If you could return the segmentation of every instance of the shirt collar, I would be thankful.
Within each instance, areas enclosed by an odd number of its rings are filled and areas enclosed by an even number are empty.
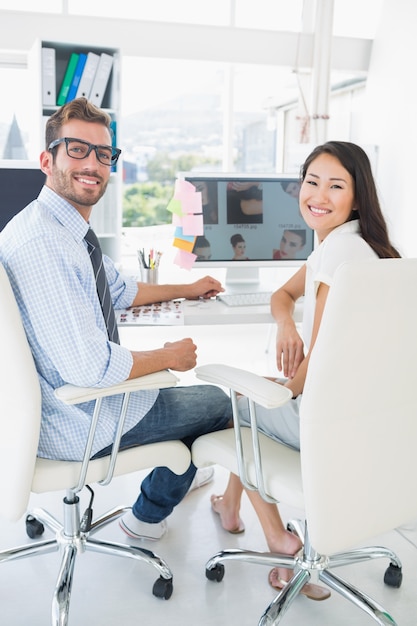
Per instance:
[[[358,219],[354,219],[346,222],[342,224],[334,229],[329,233],[328,237],[330,237],[334,234],[343,232],[348,233],[359,233],[360,231],[360,224]]]
[[[53,190],[47,186],[43,186],[37,200],[46,206],[50,214],[68,230],[69,230],[77,241],[82,241],[89,228],[89,225],[72,204],[60,196]]]

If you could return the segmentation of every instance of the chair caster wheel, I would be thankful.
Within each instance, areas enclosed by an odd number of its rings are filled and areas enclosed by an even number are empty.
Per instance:
[[[384,576],[384,583],[391,587],[400,588],[402,581],[402,572],[401,568],[391,563],[387,569]]]
[[[39,537],[43,534],[45,529],[43,524],[41,522],[31,515],[27,515],[25,522],[26,526],[26,532],[28,536],[32,539]]]
[[[161,577],[155,581],[152,592],[154,596],[164,599],[168,600],[171,596],[173,592],[173,586],[172,579],[165,579]]]
[[[220,563],[218,563],[214,568],[210,569],[206,568],[206,578],[209,580],[219,582],[223,579],[225,571],[224,565]]]

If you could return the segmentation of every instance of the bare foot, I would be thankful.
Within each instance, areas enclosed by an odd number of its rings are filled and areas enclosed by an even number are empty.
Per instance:
[[[280,541],[274,544],[272,540],[267,543],[270,551],[290,556],[295,555],[302,547],[302,542],[298,536],[287,530],[280,536]],[[277,584],[276,588],[280,588],[292,577],[292,571],[285,568],[274,568],[271,573],[275,572],[273,576],[280,582],[281,587]],[[271,586],[276,586],[271,583],[270,581]]]
[[[233,534],[239,534],[244,532],[245,528],[244,524],[237,513],[228,511],[225,505],[224,501],[223,496],[212,495],[210,499],[213,512],[219,515],[220,519],[223,529]]]
[[[315,584],[310,583],[306,583],[299,592],[312,600],[319,601],[325,600],[329,598],[331,594],[330,590]],[[282,590],[288,582],[279,576],[279,568],[273,568],[270,572],[268,576],[268,581],[271,586],[276,590]]]
[[[295,555],[301,549],[302,545],[301,540],[295,535],[289,531],[285,531],[285,537],[283,542],[275,546],[269,546],[271,551],[287,555]],[[294,573],[287,568],[275,567],[270,572],[268,576],[269,583],[274,589],[279,590],[283,589]],[[300,593],[313,600],[320,601],[329,598],[331,594],[329,590],[318,585],[307,583],[303,587]]]

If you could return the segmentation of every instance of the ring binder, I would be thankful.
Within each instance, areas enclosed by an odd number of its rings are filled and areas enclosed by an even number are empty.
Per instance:
[[[113,63],[113,56],[103,52],[101,53],[99,62],[89,98],[92,103],[99,107],[102,106],[103,99],[109,79]]]
[[[41,51],[42,77],[42,104],[45,106],[55,106],[56,102],[56,66],[55,49],[53,48],[42,47]]]
[[[62,106],[66,101],[72,80],[74,75],[78,60],[80,54],[72,52],[66,70],[62,84],[60,89],[57,101],[57,106]]]
[[[93,83],[96,73],[100,57],[99,55],[91,51],[87,53],[87,58],[78,88],[76,94],[75,98],[81,97],[85,97],[89,99]]]

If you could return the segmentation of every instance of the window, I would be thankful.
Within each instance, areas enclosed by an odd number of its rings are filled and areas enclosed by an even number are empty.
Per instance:
[[[5,66],[0,64],[0,80],[3,93],[12,94],[11,96],[3,99],[0,111],[0,158],[15,159],[21,159],[34,158],[29,142],[30,119],[28,118],[27,111],[28,102],[27,95],[30,91],[29,71],[24,66],[18,69]],[[7,144],[11,132],[13,135],[13,141]]]

